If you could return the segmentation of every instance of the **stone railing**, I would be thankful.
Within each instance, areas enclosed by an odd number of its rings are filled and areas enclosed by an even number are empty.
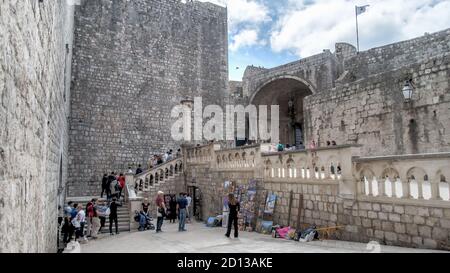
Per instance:
[[[182,173],[183,171],[183,158],[179,157],[181,158],[176,158],[166,162],[142,173],[137,175],[133,176],[133,180],[132,184],[137,195],[140,192],[149,192],[150,188],[155,186],[160,183],[163,183],[164,181]]]
[[[220,150],[215,152],[215,156],[216,160],[215,162],[217,169],[224,170],[243,170],[254,169],[257,165],[259,161],[261,153],[260,152],[260,145],[252,145],[250,146],[244,146],[236,148],[230,149],[226,149]]]
[[[313,184],[319,183],[338,184],[340,185],[340,192],[344,194],[353,194],[355,188],[352,175],[352,156],[359,153],[359,146],[349,145],[344,145],[340,146],[335,146],[310,150],[304,150],[264,153],[262,155],[262,161],[264,168],[264,179],[275,182],[280,181]]]
[[[450,206],[449,198],[450,194],[450,153],[437,153],[433,154],[408,155],[394,156],[370,157],[356,157],[353,159],[354,165],[354,176],[357,183],[357,194],[359,199],[406,203],[418,203],[419,200],[421,205],[442,206]]]
[[[186,155],[185,159],[187,163],[194,164],[206,164],[212,162],[214,157],[214,150],[220,148],[220,144],[219,146],[215,144],[207,144],[207,145],[192,147],[188,147],[186,150]]]

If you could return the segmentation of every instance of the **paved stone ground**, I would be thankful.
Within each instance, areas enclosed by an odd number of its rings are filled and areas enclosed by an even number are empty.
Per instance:
[[[252,253],[330,253],[372,252],[367,249],[367,244],[351,242],[329,240],[325,241],[315,241],[307,243],[303,243],[281,239],[275,239],[268,235],[264,235],[254,232],[241,232],[238,239],[224,237],[225,229],[221,228],[208,228],[202,223],[187,224],[188,232],[177,232],[178,225],[165,222],[163,226],[163,233],[157,234],[153,231],[124,233],[113,236],[108,235],[95,241],[91,241],[82,245],[82,253],[156,253],[160,252],[165,253],[225,253],[229,252]],[[406,248],[387,246],[381,246],[381,252],[438,252],[429,250]]]

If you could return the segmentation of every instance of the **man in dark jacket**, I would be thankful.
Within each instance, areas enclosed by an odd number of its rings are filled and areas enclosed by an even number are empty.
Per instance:
[[[136,170],[136,175],[137,175],[143,172],[141,165],[139,164],[137,169]]]
[[[119,203],[118,203],[116,198],[115,197],[112,200],[111,204],[110,202],[110,210],[109,221],[110,225],[109,226],[110,234],[113,235],[112,228],[113,221],[115,222],[115,226],[116,234],[119,234],[118,227],[118,220],[117,211],[119,206],[123,206]]]
[[[104,192],[107,193],[107,187],[108,177],[106,173],[105,173],[102,179],[102,183],[101,185],[102,187],[101,198],[103,198],[103,194]]]
[[[116,180],[115,174],[114,172],[110,172],[112,173],[108,176],[106,186],[106,192],[108,201],[110,201],[112,197],[111,196],[111,191],[110,186],[112,181]]]

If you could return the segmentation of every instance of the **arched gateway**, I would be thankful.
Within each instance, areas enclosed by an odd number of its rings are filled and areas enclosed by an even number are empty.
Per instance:
[[[278,77],[262,84],[253,94],[250,99],[250,103],[256,106],[263,105],[279,105],[280,112],[279,115],[280,119],[279,124],[280,142],[284,144],[294,145],[298,147],[305,144],[304,125],[305,124],[304,119],[305,118],[303,101],[305,97],[311,95],[315,92],[313,86],[305,80],[291,76],[284,76],[282,77]]]

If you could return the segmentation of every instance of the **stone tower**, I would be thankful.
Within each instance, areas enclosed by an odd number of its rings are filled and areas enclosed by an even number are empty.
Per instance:
[[[215,104],[222,105],[226,93],[228,78],[227,33],[227,9],[212,4],[193,1],[183,3],[178,0],[136,0],[132,1],[118,0],[82,1],[75,14],[74,58],[73,63],[69,152],[70,156],[68,186],[68,196],[98,195],[103,173],[114,171],[126,171],[129,165],[146,164],[151,155],[178,148],[179,144],[173,141],[170,134],[172,121],[170,115],[172,108],[187,97],[202,96],[204,104]]]

